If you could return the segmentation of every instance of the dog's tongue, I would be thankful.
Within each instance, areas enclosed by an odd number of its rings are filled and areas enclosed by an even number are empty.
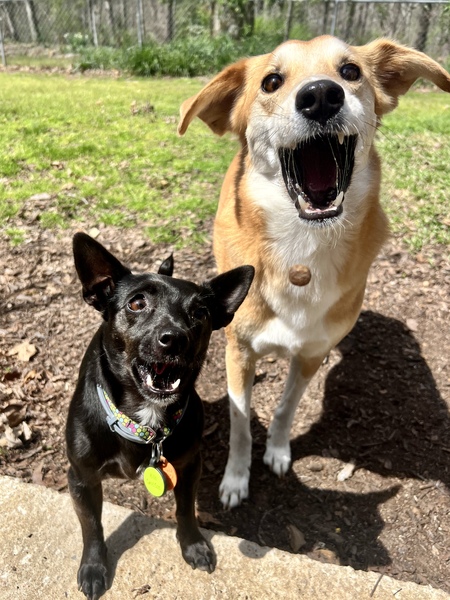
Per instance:
[[[166,369],[167,368],[167,364],[163,363],[155,363],[153,366],[153,368],[155,372],[157,375],[161,375]]]

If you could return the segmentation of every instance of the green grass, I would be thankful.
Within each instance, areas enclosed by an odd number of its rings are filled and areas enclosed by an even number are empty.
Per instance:
[[[73,58],[65,56],[49,56],[45,55],[41,56],[32,56],[24,54],[10,55],[6,54],[6,58],[8,68],[13,66],[30,68],[31,70],[36,69],[50,70],[51,69],[69,69],[74,61]]]
[[[176,133],[180,102],[201,89],[203,81],[187,79],[118,79],[18,73],[0,73],[0,226],[14,243],[21,243],[23,218],[35,214],[40,227],[64,227],[74,222],[86,228],[103,223],[121,226],[143,225],[153,240],[182,244],[202,241],[204,232],[203,222],[215,213],[222,178],[237,147],[237,142],[230,137],[218,138],[200,121],[195,121],[184,138],[179,138]],[[394,233],[402,237],[416,251],[428,243],[450,244],[449,212],[450,166],[450,96],[442,93],[424,93],[412,92],[402,100],[400,107],[385,119],[377,140],[384,166],[383,203],[390,217]]]
[[[5,227],[17,227],[17,214],[24,209],[33,212],[33,204],[39,207],[39,199],[33,200],[38,194],[49,194],[51,198],[39,214],[39,224],[44,227],[63,227],[73,220],[128,226],[138,223],[145,226],[154,240],[170,241],[201,237],[202,222],[214,213],[222,176],[236,148],[236,142],[230,139],[218,139],[198,122],[186,138],[178,138],[176,131],[180,102],[197,91],[202,85],[201,81],[167,79],[147,80],[50,76],[5,73],[0,75],[0,125],[2,133],[0,152],[0,223]]]
[[[420,250],[424,245],[432,243],[450,245],[450,214],[448,209],[450,196],[450,95],[442,93],[428,92],[412,92],[403,98],[398,109],[386,117],[378,139],[378,147],[383,159],[383,184],[382,201],[391,222],[393,232],[401,236],[413,250]]]

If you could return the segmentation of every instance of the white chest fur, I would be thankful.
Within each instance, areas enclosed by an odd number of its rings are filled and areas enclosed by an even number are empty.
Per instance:
[[[338,274],[347,256],[347,238],[353,234],[352,224],[345,220],[323,228],[310,226],[300,221],[297,211],[288,197],[279,191],[281,187],[254,173],[252,185],[253,189],[260,189],[262,193],[258,195],[258,203],[267,214],[267,234],[270,241],[270,251],[275,258],[282,285],[273,285],[268,280],[261,290],[265,301],[276,316],[267,322],[264,326],[252,339],[253,350],[260,356],[273,352],[284,355],[318,356],[327,352],[340,339],[339,325],[328,323],[326,316],[331,307],[339,300],[343,292],[338,283]],[[296,287],[289,282],[288,276],[289,268],[296,264],[307,265],[311,272],[311,282],[303,287]],[[276,193],[270,196],[267,192],[271,185],[276,188]]]
[[[268,321],[252,340],[253,350],[260,356],[274,352],[278,354],[292,356],[300,353],[305,356],[316,356],[326,353],[333,344],[336,333],[335,328],[330,326],[325,318],[328,311],[339,298],[341,294],[336,284],[336,276],[331,275],[327,282],[323,280],[309,283],[310,289],[297,288],[289,283],[286,289],[269,292],[265,295],[266,302],[277,315]]]

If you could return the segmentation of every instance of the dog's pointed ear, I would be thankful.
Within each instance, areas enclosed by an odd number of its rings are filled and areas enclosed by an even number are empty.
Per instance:
[[[194,118],[198,117],[208,125],[213,132],[221,136],[228,131],[232,131],[236,133],[242,133],[232,121],[232,112],[240,93],[244,91],[247,66],[251,59],[243,59],[226,68],[211,80],[199,93],[183,102],[180,109],[180,119],[178,127],[178,135],[183,135]]]
[[[398,97],[406,93],[418,78],[424,78],[430,81],[443,90],[450,93],[450,74],[435,61],[422,52],[398,44],[386,39],[379,39],[356,49],[362,55],[375,82],[376,102],[376,113],[380,116],[393,110],[398,105]]]
[[[161,264],[158,270],[158,274],[160,274],[168,276],[173,276],[174,264],[173,254],[172,254],[166,258]]]
[[[83,297],[86,302],[97,310],[102,312],[105,310],[108,299],[112,296],[118,282],[125,276],[132,272],[125,266],[99,243],[88,235],[80,232],[75,234],[73,240],[73,251],[76,270],[82,285]]]
[[[232,320],[235,313],[246,297],[254,277],[255,270],[253,266],[245,265],[223,273],[204,284],[209,293],[208,298],[210,306],[212,318],[212,329],[219,329],[228,325]]]

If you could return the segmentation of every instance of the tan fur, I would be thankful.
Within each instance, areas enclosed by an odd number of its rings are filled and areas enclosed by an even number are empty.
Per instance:
[[[231,410],[230,458],[222,486],[222,501],[229,506],[237,505],[247,493],[245,482],[249,465],[248,428],[242,419],[249,421],[249,405],[255,360],[265,352],[258,350],[258,339],[279,316],[276,306],[294,306],[298,297],[298,309],[306,314],[305,337],[299,324],[299,351],[289,350],[291,369],[286,390],[270,429],[266,461],[281,475],[288,464],[280,449],[286,454],[286,430],[290,425],[296,404],[293,386],[304,388],[329,350],[349,332],[358,317],[363,298],[368,270],[388,232],[387,221],[379,203],[380,162],[372,141],[381,116],[397,107],[399,95],[404,94],[419,77],[427,78],[446,92],[450,92],[450,75],[427,55],[386,40],[378,40],[364,46],[350,46],[330,36],[323,36],[307,42],[295,41],[286,42],[269,54],[242,60],[221,72],[195,96],[182,104],[179,133],[183,135],[196,115],[219,135],[230,131],[239,137],[242,147],[230,166],[224,180],[214,227],[214,251],[219,270],[224,271],[243,264],[252,264],[257,272],[249,294],[226,332],[228,341],[226,361],[230,396],[233,400]],[[255,153],[264,151],[254,130],[259,127],[282,127],[297,115],[283,112],[303,82],[319,77],[338,82],[344,88],[350,114],[356,107],[365,113],[359,119],[370,147],[361,149],[361,169],[354,173],[350,189],[350,206],[356,206],[354,215],[343,201],[351,227],[344,221],[339,235],[327,237],[318,230],[310,232],[302,225],[291,241],[294,254],[302,256],[302,235],[306,236],[304,246],[317,244],[318,257],[304,253],[313,277],[305,289],[294,291],[288,277],[289,265],[281,252],[287,241],[273,229],[276,215],[270,213],[270,194],[287,194],[280,188],[267,186],[255,187],[255,182],[264,181]],[[308,307],[308,302],[319,302],[313,291],[327,290],[325,278],[330,276],[336,280],[330,293],[336,298],[318,325],[328,341],[316,345],[307,326],[309,317],[314,318],[316,309]],[[282,86],[273,94],[262,93],[261,82],[271,72],[282,73],[284,80]],[[363,77],[357,81],[341,81],[339,68],[345,63],[354,63],[362,69]],[[244,455],[245,468],[235,464],[240,450]],[[328,261],[320,245],[321,235],[330,257]],[[233,427],[233,419],[241,419],[240,427]],[[360,190],[360,177],[365,177],[364,189]],[[299,217],[292,211],[291,219]],[[291,326],[286,322],[287,332]]]

